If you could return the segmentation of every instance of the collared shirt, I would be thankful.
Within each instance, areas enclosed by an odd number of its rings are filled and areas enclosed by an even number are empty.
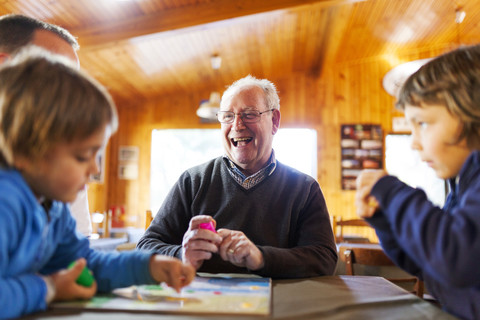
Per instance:
[[[257,172],[247,177],[243,173],[231,159],[229,159],[227,155],[223,156],[224,161],[227,166],[229,172],[232,177],[244,188],[248,190],[258,184],[265,179],[265,178],[273,173],[276,167],[276,161],[274,152],[272,149],[272,153],[269,160],[268,164],[263,168]]]

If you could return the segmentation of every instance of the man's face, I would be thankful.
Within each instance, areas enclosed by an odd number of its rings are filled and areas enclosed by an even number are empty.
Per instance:
[[[262,113],[258,122],[252,123],[244,123],[239,115],[236,115],[233,122],[229,124],[222,123],[221,128],[223,136],[223,141],[225,150],[228,156],[245,174],[250,175],[260,170],[268,161],[272,151],[272,147],[273,137],[278,130],[280,119],[280,113],[278,109],[271,112]],[[265,100],[263,90],[255,86],[252,86],[243,88],[225,101],[222,105],[222,111],[231,111],[237,114],[242,112],[251,111],[257,111],[262,112],[268,110]]]
[[[72,60],[77,66],[79,69],[79,60],[75,50],[73,48],[68,42],[56,34],[50,31],[44,30],[38,30],[34,32],[34,36],[30,44],[38,46],[51,52],[57,54],[64,56]]]

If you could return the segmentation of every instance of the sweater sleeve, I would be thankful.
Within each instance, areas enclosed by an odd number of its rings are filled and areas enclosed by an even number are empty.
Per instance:
[[[378,210],[373,217],[366,220],[371,226],[375,228],[376,233],[380,241],[380,244],[387,255],[395,264],[411,274],[423,279],[422,275],[421,270],[415,262],[411,259],[409,257],[400,245],[395,236],[382,210]]]
[[[182,242],[184,233],[187,231],[191,217],[190,211],[191,195],[191,190],[186,185],[186,181],[190,181],[188,173],[184,173],[179,179],[170,191],[161,207],[149,227],[139,241],[137,245],[137,249],[148,250],[152,250],[160,254],[171,256],[181,259],[182,253]]]
[[[448,212],[437,207],[429,201],[423,191],[408,186],[393,176],[386,176],[379,180],[372,190],[372,194],[379,200],[382,210],[389,224],[394,238],[406,255],[397,259],[403,266],[409,258],[426,273],[440,282],[458,287],[480,285],[480,270],[477,258],[480,254],[480,243],[477,238],[480,233],[480,217],[478,213],[480,206],[480,181],[473,182],[462,196],[457,207]],[[394,252],[387,247],[388,252]]]
[[[47,306],[45,299],[46,295],[46,285],[39,275],[32,274],[26,274],[21,276],[11,277],[0,277],[0,311],[1,309],[0,319],[16,318],[20,316],[38,311],[45,310]]]

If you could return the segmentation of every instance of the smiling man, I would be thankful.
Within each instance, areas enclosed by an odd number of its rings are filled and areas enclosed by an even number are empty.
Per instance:
[[[225,155],[185,171],[173,187],[152,223],[138,244],[138,248],[151,250],[180,258],[202,272],[221,273],[251,273],[274,278],[299,278],[334,274],[337,258],[333,234],[325,201],[317,181],[311,177],[277,161],[272,146],[274,136],[278,130],[281,116],[278,93],[273,83],[248,76],[233,83],[223,94],[218,119],[221,125]],[[205,223],[213,223],[217,231],[202,228]]]

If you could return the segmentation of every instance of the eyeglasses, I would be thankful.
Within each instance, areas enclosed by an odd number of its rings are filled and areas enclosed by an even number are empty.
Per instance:
[[[237,113],[235,113],[231,111],[219,111],[217,114],[217,118],[220,123],[223,123],[228,124],[233,123],[234,119],[235,119],[235,115],[239,115],[242,120],[243,123],[254,123],[259,121],[260,117],[263,113],[269,112],[274,110],[275,109],[270,109],[262,112],[256,111],[249,111]]]

